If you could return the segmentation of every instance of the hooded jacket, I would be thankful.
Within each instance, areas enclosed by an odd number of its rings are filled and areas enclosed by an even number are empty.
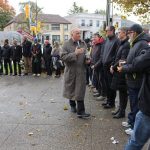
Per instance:
[[[12,46],[11,47],[11,51],[12,59],[15,60],[20,60],[22,57],[22,47],[19,45],[14,45]]]
[[[149,38],[149,36],[143,32],[144,33],[139,34],[139,35],[133,42],[131,46],[130,51],[127,58],[127,64],[123,66],[123,72],[127,73],[127,81],[128,87],[133,88],[139,88],[141,87],[142,79],[142,74],[135,71],[132,67],[132,65],[131,65],[135,57],[139,56],[139,55],[144,48],[148,46]]]

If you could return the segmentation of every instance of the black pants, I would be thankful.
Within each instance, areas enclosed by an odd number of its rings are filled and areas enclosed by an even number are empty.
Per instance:
[[[4,62],[5,74],[8,75],[8,64],[9,66],[10,74],[12,74],[12,67],[11,60],[9,59],[4,59]]]
[[[115,104],[116,92],[115,90],[111,89],[111,84],[113,75],[110,73],[110,66],[105,66],[104,69],[104,78],[106,85],[106,89],[107,99],[107,103],[111,105],[114,105]]]
[[[99,75],[99,80],[101,87],[100,95],[105,96],[103,97],[107,96],[106,83],[105,84],[104,74],[104,70],[101,68]]]
[[[59,68],[57,68],[55,72],[55,75],[61,75],[61,69]]]
[[[40,74],[41,72],[41,59],[37,59],[36,62],[34,57],[32,60],[32,70],[33,74]]]
[[[89,80],[92,80],[92,71],[91,67],[87,65],[86,68],[86,84],[89,84]]]
[[[127,105],[128,98],[127,89],[126,88],[124,89],[119,89],[119,102],[120,104],[119,109],[120,113],[125,113],[125,112]]]
[[[52,71],[51,66],[52,61],[50,60],[45,60],[45,65],[47,73],[47,75],[52,75]]]
[[[85,108],[84,101],[77,101],[69,100],[70,106],[72,107],[76,107],[76,102],[77,104],[77,113],[80,114],[85,112]]]
[[[3,73],[3,63],[1,59],[0,61],[0,75],[4,74]]]
[[[18,67],[18,73],[21,74],[21,70],[20,59],[16,60],[13,60],[14,68],[14,75],[17,75],[17,65]]]

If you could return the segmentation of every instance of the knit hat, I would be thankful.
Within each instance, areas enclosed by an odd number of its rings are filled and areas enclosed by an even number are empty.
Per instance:
[[[143,32],[143,28],[141,27],[142,26],[138,24],[134,24],[130,27],[129,27],[128,31],[133,31],[137,33],[138,34],[142,33]]]

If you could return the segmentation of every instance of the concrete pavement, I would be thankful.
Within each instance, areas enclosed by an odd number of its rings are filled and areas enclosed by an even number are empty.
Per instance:
[[[90,89],[87,87],[85,102],[86,106],[86,111],[91,113],[92,115],[90,119],[80,119],[76,117],[76,115],[71,113],[69,109],[68,101],[62,97],[63,77],[59,78],[50,77],[48,78],[43,75],[42,77],[22,76],[21,77],[15,76],[4,76],[0,77],[0,150],[122,150],[127,140],[128,136],[124,132],[124,128],[120,126],[122,121],[127,119],[120,119],[118,120],[112,119],[111,110],[105,110],[101,107],[100,102],[96,101],[93,97]],[[115,137],[119,142],[119,144],[112,144],[111,137]],[[64,110],[64,107],[67,105],[68,110]],[[145,145],[143,150],[147,150]]]

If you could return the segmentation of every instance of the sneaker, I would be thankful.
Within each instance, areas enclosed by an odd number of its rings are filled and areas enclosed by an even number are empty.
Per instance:
[[[40,74],[37,74],[38,77],[40,77]]]
[[[34,78],[36,75],[37,74],[33,74]]]
[[[100,96],[95,99],[98,101],[103,101],[107,98],[106,97]]]
[[[129,128],[125,130],[125,132],[127,135],[131,135],[133,133],[133,129]]]
[[[90,116],[90,114],[88,113],[82,112],[84,113],[78,113],[77,116],[79,118],[89,118]]]
[[[122,122],[122,126],[128,128],[132,126],[127,122]]]

